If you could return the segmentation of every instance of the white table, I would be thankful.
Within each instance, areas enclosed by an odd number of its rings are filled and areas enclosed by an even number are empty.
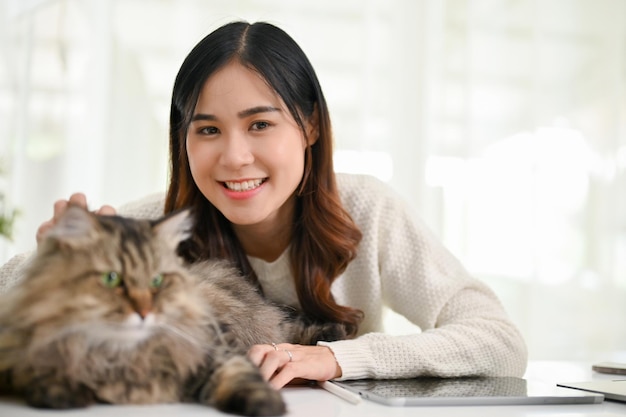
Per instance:
[[[498,406],[428,407],[388,407],[364,400],[355,406],[319,388],[303,387],[288,387],[282,390],[288,407],[288,416],[307,417],[378,417],[421,416],[436,417],[440,416],[487,417],[545,416],[578,417],[586,416],[621,417],[626,416],[626,404],[605,400],[602,404],[566,405]],[[118,406],[98,405],[86,409],[57,411],[32,409],[18,400],[4,397],[0,399],[0,417],[55,417],[60,415],[82,417],[133,417],[138,416],[161,417],[206,417],[227,415],[205,406],[181,404],[150,406]],[[589,364],[562,362],[531,362],[525,377],[531,380],[537,380],[552,384],[558,381],[578,381],[592,379],[611,379],[613,376],[593,373]]]

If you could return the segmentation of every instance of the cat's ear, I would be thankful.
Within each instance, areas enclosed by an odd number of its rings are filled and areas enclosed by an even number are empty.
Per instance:
[[[58,243],[62,246],[77,247],[82,247],[97,239],[98,235],[97,230],[98,223],[95,215],[91,213],[84,208],[74,205],[69,205],[65,211],[57,221],[57,222],[46,234],[45,239],[49,239]]]
[[[157,221],[153,226],[155,233],[161,240],[165,242],[175,251],[179,244],[191,236],[191,230],[193,226],[193,217],[190,209],[185,209],[169,215]]]

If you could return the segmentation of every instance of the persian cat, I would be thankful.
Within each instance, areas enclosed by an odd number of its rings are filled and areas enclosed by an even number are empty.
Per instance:
[[[178,244],[188,238],[193,219],[186,210],[153,221],[114,216],[98,216],[80,207],[70,206],[40,244],[22,280],[0,298],[0,391],[22,395],[31,406],[49,408],[83,407],[94,403],[139,404],[193,401],[212,406],[224,412],[246,415],[281,415],[287,411],[282,396],[263,379],[257,367],[247,359],[246,352],[250,345],[275,342],[313,344],[320,340],[337,340],[345,337],[345,329],[338,323],[319,323],[264,300],[257,288],[223,261],[206,261],[188,266],[177,255]]]

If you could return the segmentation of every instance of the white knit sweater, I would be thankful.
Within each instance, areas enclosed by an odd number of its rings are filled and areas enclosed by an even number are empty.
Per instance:
[[[357,256],[333,285],[332,291],[337,303],[358,308],[366,314],[356,339],[322,344],[331,348],[343,372],[342,379],[411,377],[421,375],[444,376],[487,375],[522,376],[526,368],[527,354],[524,341],[493,292],[481,282],[471,277],[454,256],[442,246],[423,223],[411,216],[401,199],[383,183],[371,177],[339,174],[338,185],[343,204],[363,233]],[[270,263],[254,258],[250,260],[267,297],[276,302],[299,306],[286,252],[275,261]],[[162,214],[163,195],[154,195],[120,208],[120,214],[154,219]],[[384,306],[402,315],[420,328],[421,332],[399,336],[382,333]],[[0,293],[20,278],[20,269],[29,262],[25,253],[12,259],[0,269]]]

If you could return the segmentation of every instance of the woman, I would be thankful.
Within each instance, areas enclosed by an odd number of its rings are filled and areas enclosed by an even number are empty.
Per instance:
[[[119,210],[122,214],[151,218],[191,205],[197,214],[193,237],[181,252],[190,261],[214,257],[231,259],[247,277],[257,282],[267,299],[300,308],[314,318],[344,323],[353,339],[334,342],[319,342],[316,347],[285,344],[252,346],[248,354],[277,389],[297,378],[314,380],[411,377],[421,375],[451,376],[480,375],[522,376],[526,363],[525,343],[494,294],[485,285],[469,276],[456,259],[432,236],[424,225],[413,220],[401,201],[381,183],[367,176],[335,175],[332,164],[332,134],[327,106],[312,65],[297,44],[284,32],[271,24],[236,22],[225,25],[207,36],[191,51],[180,68],[173,90],[170,119],[171,180],[166,196],[143,200]],[[392,309],[420,327],[424,331],[404,336],[393,336],[382,333],[384,306]],[[54,217],[38,229],[38,240],[54,224],[69,202],[63,200],[56,203]],[[0,279],[9,280],[17,260],[4,266]],[[85,195],[75,194],[68,201],[86,206]],[[107,205],[97,211],[104,214],[116,212]]]

